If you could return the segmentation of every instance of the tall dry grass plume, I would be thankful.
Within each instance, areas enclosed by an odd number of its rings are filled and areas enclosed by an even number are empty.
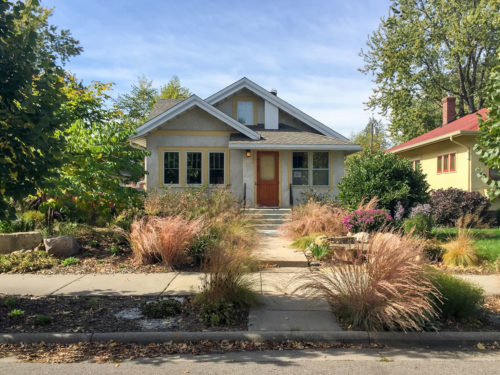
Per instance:
[[[147,217],[134,221],[131,226],[131,230],[128,238],[136,261],[142,264],[147,264],[157,262],[161,262],[166,265],[174,268],[183,264],[187,261],[187,251],[189,247],[196,239],[203,229],[202,219],[188,220],[180,216],[172,216],[163,218],[157,217]]]
[[[310,200],[305,204],[293,208],[291,214],[291,220],[282,225],[280,229],[287,238],[294,240],[301,237],[319,233],[323,233],[327,235],[344,235],[347,233],[342,221],[348,212],[339,207],[319,203],[312,200]]]
[[[366,201],[366,199],[363,199],[358,205],[356,210],[372,210],[377,209],[378,205],[378,198],[375,196],[370,199],[371,200]]]
[[[442,259],[444,265],[454,267],[464,267],[477,266],[480,262],[474,242],[474,237],[470,229],[466,228],[458,228],[457,236],[442,246],[445,250]]]
[[[397,233],[378,233],[372,237],[366,249],[353,252],[349,261],[333,259],[329,267],[301,276],[302,284],[294,291],[309,296],[319,296],[327,298],[342,322],[354,329],[371,330],[421,330],[424,325],[438,315],[433,297],[439,300],[439,293],[425,274],[421,261],[424,246],[422,242]]]

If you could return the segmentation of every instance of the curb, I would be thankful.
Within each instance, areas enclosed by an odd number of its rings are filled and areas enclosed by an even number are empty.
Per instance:
[[[480,343],[500,342],[500,332],[412,332],[408,333],[396,332],[335,331],[275,331],[259,332],[237,331],[222,332],[119,332],[97,333],[20,333],[0,334],[0,343],[16,344],[25,343],[61,343],[66,344],[84,342],[90,343],[97,342],[108,342],[148,344],[153,342],[218,341],[224,340],[237,341],[283,341],[292,340],[299,341],[322,342],[350,344],[381,344],[391,346],[460,346],[473,345]]]

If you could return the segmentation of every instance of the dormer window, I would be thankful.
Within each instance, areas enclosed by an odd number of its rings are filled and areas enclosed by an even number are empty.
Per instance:
[[[237,104],[236,108],[237,112],[237,116],[236,117],[239,122],[245,125],[250,125],[255,124],[254,114],[255,112],[254,105],[256,104],[252,101],[238,101]]]

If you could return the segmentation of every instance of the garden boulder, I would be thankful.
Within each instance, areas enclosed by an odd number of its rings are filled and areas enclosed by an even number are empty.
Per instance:
[[[42,236],[40,232],[21,232],[15,233],[0,234],[0,254],[7,254],[15,251],[22,250],[28,250],[33,249],[42,243]]]
[[[368,243],[370,239],[370,234],[367,232],[357,232],[359,233],[355,233],[353,236],[358,243]]]
[[[75,255],[79,252],[79,246],[74,236],[70,235],[65,235],[63,236],[56,236],[45,238],[44,241],[45,250],[50,254],[59,257],[67,257]]]

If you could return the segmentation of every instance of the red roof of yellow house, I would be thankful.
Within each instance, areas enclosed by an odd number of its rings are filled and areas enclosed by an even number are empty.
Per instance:
[[[422,143],[427,143],[433,139],[441,137],[445,135],[454,133],[458,131],[478,131],[478,113],[484,119],[486,119],[487,108],[483,108],[471,114],[466,115],[445,125],[441,126],[401,144],[393,147],[386,152],[392,152]]]

